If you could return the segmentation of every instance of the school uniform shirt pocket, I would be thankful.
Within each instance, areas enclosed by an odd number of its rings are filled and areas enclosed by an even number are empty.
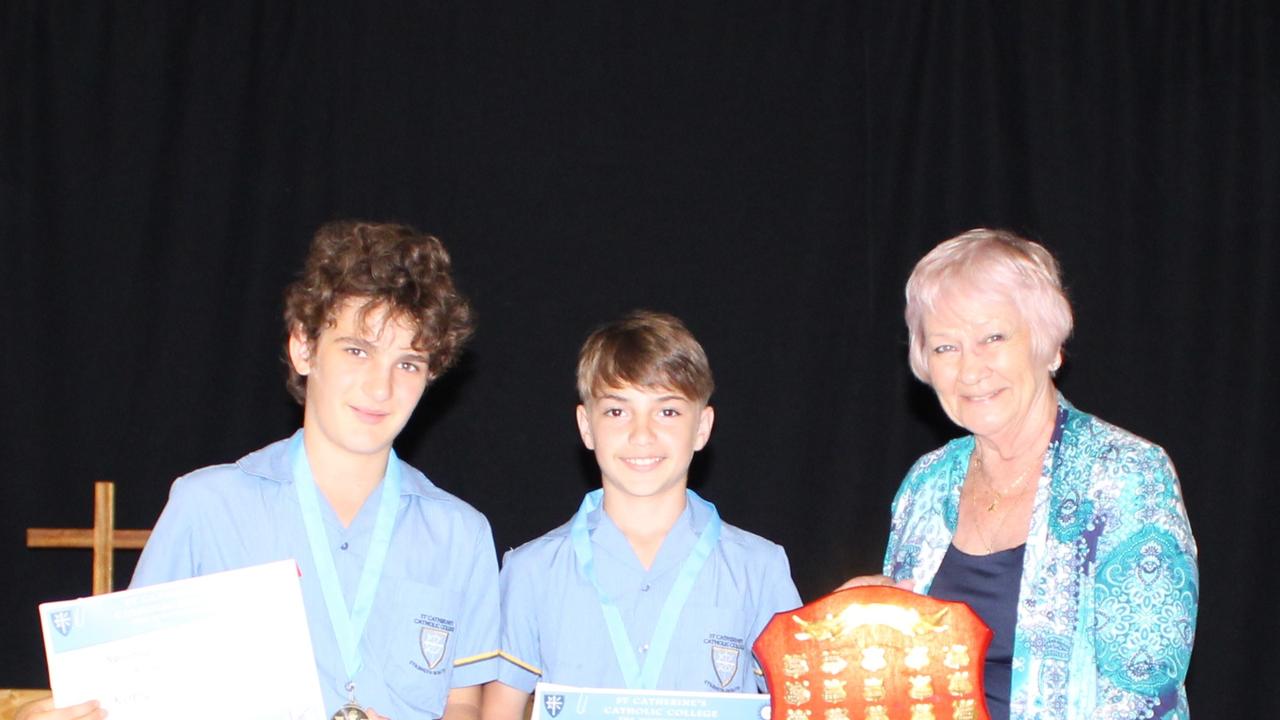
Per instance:
[[[457,641],[457,624],[461,602],[459,594],[453,591],[408,580],[400,580],[396,585],[391,603],[391,619],[389,626],[388,650],[384,670],[390,692],[402,704],[416,711],[426,712],[438,717],[442,715],[449,692]]]
[[[540,666],[542,674],[538,681],[592,687],[623,687],[625,683],[613,647],[610,634],[598,602],[593,596],[588,603],[579,606],[561,603],[550,603],[537,619],[539,637],[536,657],[522,659]]]

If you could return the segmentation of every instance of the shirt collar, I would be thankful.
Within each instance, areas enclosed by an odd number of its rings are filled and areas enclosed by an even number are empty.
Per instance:
[[[303,432],[300,427],[293,435],[249,454],[237,461],[237,466],[245,473],[285,485],[291,485],[293,481],[292,469],[288,451],[289,444],[293,438],[299,436]],[[425,497],[433,497],[441,492],[425,475],[402,460],[398,460],[401,470],[401,496],[414,495]]]
[[[685,507],[667,534],[648,572],[652,574],[662,573],[672,568],[680,566],[698,540],[709,519],[709,512],[695,492],[687,491],[694,497],[685,503]],[[626,538],[605,511],[602,503],[588,515],[587,520],[593,543],[616,558],[627,558],[639,567],[639,561]]]

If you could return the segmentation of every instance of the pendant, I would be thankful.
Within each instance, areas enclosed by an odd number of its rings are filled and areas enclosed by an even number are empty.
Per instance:
[[[332,720],[369,720],[368,715],[357,705],[349,702],[345,704],[332,716]]]
[[[354,683],[349,682],[346,686],[349,698],[347,702],[333,714],[331,720],[369,720],[369,717],[356,701],[354,695]]]

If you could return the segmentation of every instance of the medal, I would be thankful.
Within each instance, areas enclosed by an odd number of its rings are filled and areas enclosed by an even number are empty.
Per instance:
[[[398,459],[394,450],[390,451],[382,484],[382,493],[369,547],[352,607],[348,610],[321,517],[318,493],[304,447],[302,433],[297,433],[291,441],[290,449],[295,487],[317,577],[348,679],[346,686],[349,701],[334,713],[331,720],[369,720],[369,716],[356,702],[354,696],[354,680],[362,665],[359,642],[371,612],[376,589],[380,579],[393,532],[400,499],[401,480]]]
[[[331,720],[369,720],[369,717],[356,701],[354,695],[354,683],[349,682],[346,686],[348,693],[348,702],[346,703],[333,714]]]

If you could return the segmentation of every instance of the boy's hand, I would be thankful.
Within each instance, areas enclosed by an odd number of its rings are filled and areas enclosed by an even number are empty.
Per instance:
[[[63,708],[55,708],[51,697],[22,705],[16,712],[13,720],[101,720],[107,716],[106,711],[101,708],[98,701],[94,700]]]

